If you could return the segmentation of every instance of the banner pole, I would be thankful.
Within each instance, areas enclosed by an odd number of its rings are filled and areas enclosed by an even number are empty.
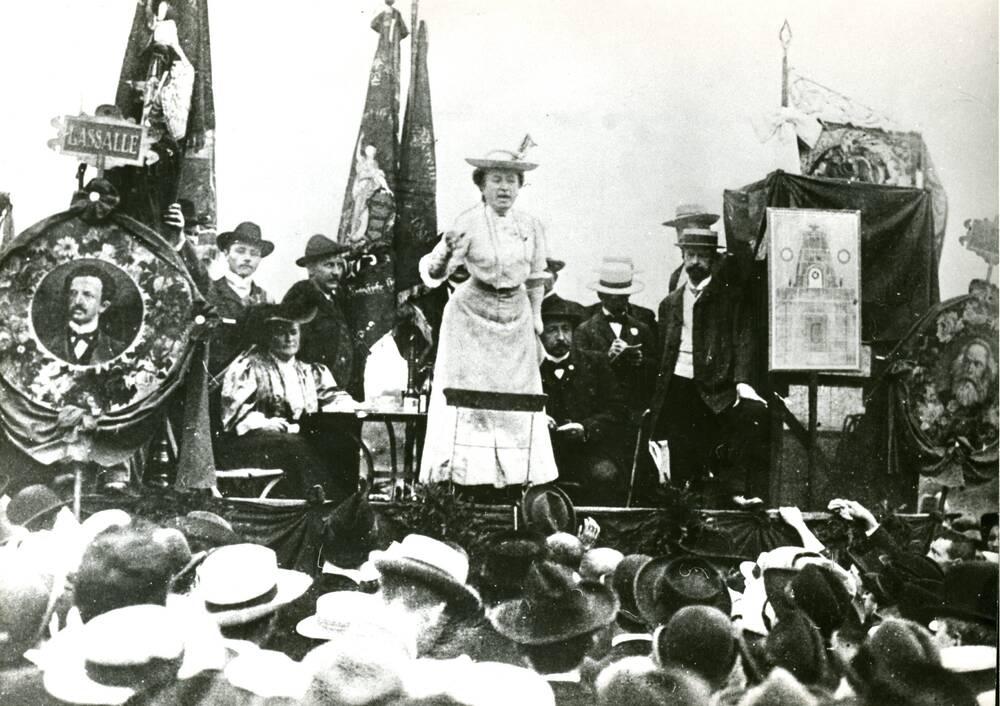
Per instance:
[[[792,36],[792,31],[786,18],[779,32],[779,40],[782,46],[783,51],[782,68],[781,106],[786,108],[789,104],[789,78],[788,51]]]

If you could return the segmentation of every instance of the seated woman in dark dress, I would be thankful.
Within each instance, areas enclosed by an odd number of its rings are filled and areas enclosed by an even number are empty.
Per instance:
[[[296,357],[300,342],[300,325],[311,320],[313,313],[294,312],[284,305],[264,304],[250,310],[244,328],[253,338],[253,345],[234,359],[224,373],[221,395],[222,432],[215,447],[218,468],[279,468],[285,471],[286,482],[278,486],[289,497],[301,497],[315,484],[322,485],[328,498],[335,499],[355,491],[351,483],[338,472],[339,460],[319,443],[323,437],[301,434],[298,422],[303,415],[323,411],[353,409],[353,399],[339,387],[326,365],[300,362]]]

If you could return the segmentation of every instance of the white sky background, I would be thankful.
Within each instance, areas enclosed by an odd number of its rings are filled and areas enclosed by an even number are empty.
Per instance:
[[[679,202],[700,201],[721,212],[723,188],[735,188],[763,177],[772,167],[773,151],[757,142],[749,118],[779,106],[781,54],[777,33],[785,17],[792,26],[791,64],[802,74],[893,117],[901,129],[922,131],[950,199],[950,216],[940,271],[942,298],[964,293],[970,277],[984,275],[986,265],[959,245],[963,220],[997,215],[997,7],[990,0],[875,0],[863,3],[840,0],[675,1],[659,0],[511,0],[493,4],[464,0],[424,0],[419,8],[430,32],[429,67],[437,142],[439,227],[443,229],[479,197],[463,159],[496,148],[515,148],[527,131],[539,145],[530,157],[539,162],[517,204],[547,223],[553,255],[569,261],[558,286],[563,295],[589,303],[594,298],[585,286],[602,255],[615,252],[636,257],[647,286],[634,300],[653,309],[666,292],[668,274],[679,262],[672,230],[661,226]],[[256,220],[278,248],[261,266],[258,279],[278,297],[305,272],[293,265],[310,234],[335,233],[377,37],[367,26],[383,5],[375,0],[286,0],[280,3],[215,0],[210,11],[217,126],[217,182],[220,231],[244,220]],[[74,187],[75,162],[48,149],[52,117],[112,101],[135,5],[131,0],[10,0],[0,3],[0,191],[12,191],[17,230],[66,207]],[[409,4],[402,0],[397,7],[409,21]]]

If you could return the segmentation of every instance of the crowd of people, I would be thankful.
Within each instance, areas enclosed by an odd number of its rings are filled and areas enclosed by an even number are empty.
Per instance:
[[[156,523],[118,510],[101,510],[78,522],[59,495],[43,486],[30,486],[0,500],[0,702],[7,704],[436,704],[578,704],[901,705],[994,703],[997,656],[997,548],[995,516],[984,518],[977,538],[970,529],[942,527],[928,547],[904,544],[866,508],[851,499],[833,499],[828,511],[845,524],[852,539],[846,549],[825,547],[793,507],[777,511],[799,541],[746,557],[712,521],[692,525],[666,555],[625,554],[603,543],[601,529],[589,516],[579,526],[565,496],[538,494],[520,529],[500,530],[469,547],[414,533],[393,541],[361,491],[335,506],[323,520],[322,552],[313,575],[281,568],[272,548],[246,542],[224,517],[201,510]]]

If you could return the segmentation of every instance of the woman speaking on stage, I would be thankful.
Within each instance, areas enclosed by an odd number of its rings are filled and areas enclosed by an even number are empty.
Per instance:
[[[539,365],[543,353],[537,337],[542,329],[541,312],[547,253],[544,231],[537,218],[513,208],[526,172],[538,166],[523,160],[522,154],[497,149],[481,159],[466,159],[474,168],[473,181],[481,192],[481,203],[458,216],[453,227],[420,262],[421,275],[427,286],[438,287],[462,264],[471,276],[456,288],[445,307],[440,330],[420,476],[421,482],[451,481],[461,486],[482,488],[551,482],[557,477],[545,413],[462,409],[447,406],[443,392],[447,388],[506,393],[542,394]]]

